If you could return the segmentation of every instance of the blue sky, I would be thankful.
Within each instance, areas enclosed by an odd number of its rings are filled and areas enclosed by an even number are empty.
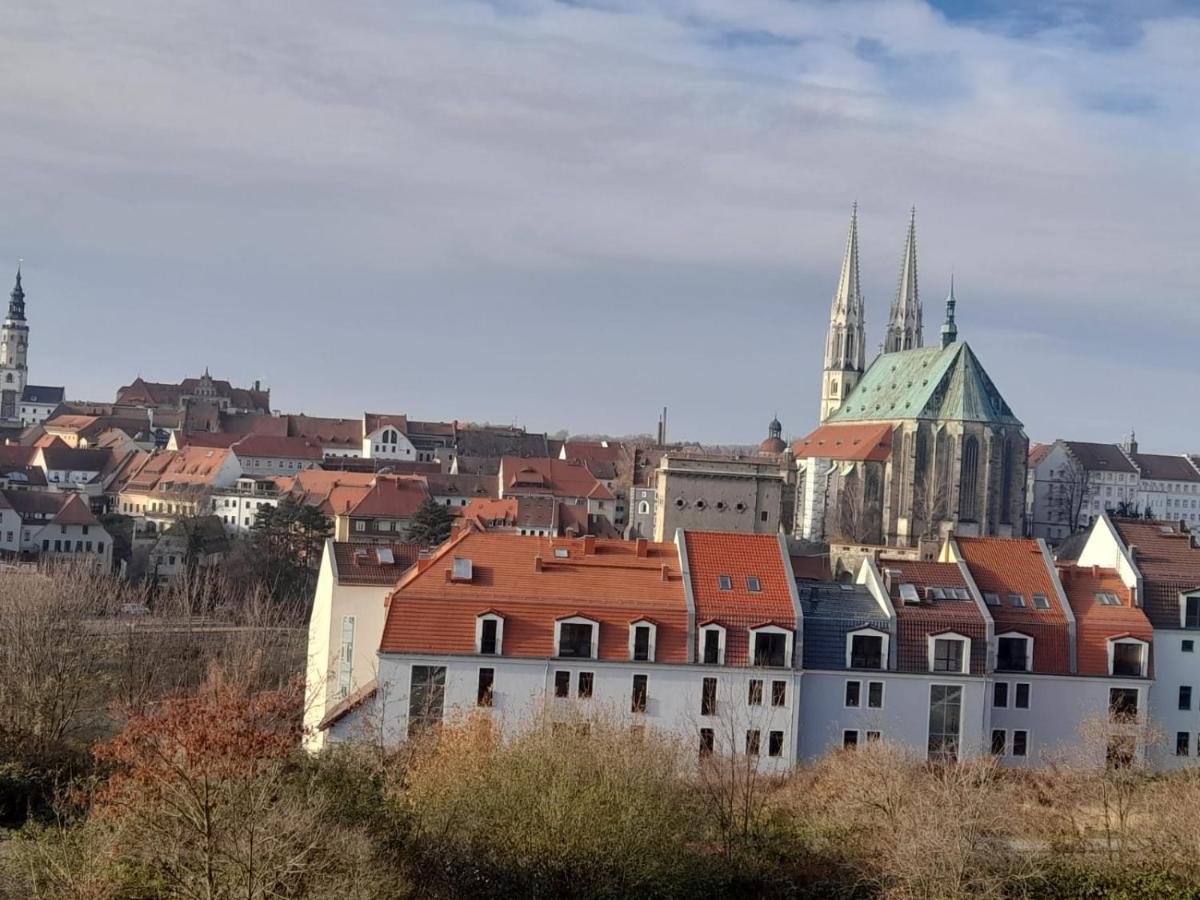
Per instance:
[[[24,257],[35,382],[65,383],[72,397],[106,399],[136,375],[168,381],[209,369],[240,383],[263,379],[280,409],[334,415],[381,409],[420,417],[515,421],[538,429],[622,433],[652,430],[659,407],[669,405],[674,435],[715,442],[758,441],[775,411],[794,437],[816,424],[823,335],[852,201],[858,200],[870,342],[878,343],[896,284],[908,207],[917,205],[920,284],[929,335],[936,333],[951,268],[956,274],[960,326],[1033,438],[1118,439],[1134,425],[1145,449],[1200,450],[1191,397],[1200,314],[1200,257],[1195,251],[1200,189],[1200,12],[1184,3],[804,3],[781,0],[414,0],[333,5],[306,0],[255,3],[8,0],[0,40],[0,258]]]

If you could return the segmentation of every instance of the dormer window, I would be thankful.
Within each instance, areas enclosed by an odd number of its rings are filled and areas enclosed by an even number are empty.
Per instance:
[[[1181,618],[1181,625],[1185,628],[1200,628],[1200,592],[1192,595],[1185,595],[1181,596],[1180,612]]]
[[[706,665],[723,665],[725,657],[726,631],[724,627],[714,624],[702,626],[700,633],[701,651],[701,662]]]
[[[503,617],[495,613],[483,613],[476,617],[476,653],[483,655],[502,655],[503,626],[504,622]]]
[[[888,635],[880,630],[864,628],[846,635],[846,668],[876,669],[885,669],[888,656],[887,649]]]
[[[1032,670],[1033,638],[1029,636],[1015,632],[997,636],[996,671],[1018,671],[1023,672]]]
[[[598,654],[599,623],[584,617],[576,616],[557,621],[555,639],[558,658],[595,659]]]
[[[927,649],[930,671],[944,673],[964,674],[969,671],[970,649],[970,639],[963,635],[951,632],[928,636]]]
[[[1136,638],[1128,637],[1108,640],[1108,652],[1109,674],[1115,677],[1145,677],[1147,673],[1149,643]]]
[[[750,643],[753,650],[753,665],[759,666],[783,668],[790,664],[792,645],[792,633],[786,629],[771,624],[750,629]]]
[[[630,660],[639,661],[653,662],[655,658],[656,630],[656,625],[648,620],[640,620],[631,624],[629,638],[629,648]]]

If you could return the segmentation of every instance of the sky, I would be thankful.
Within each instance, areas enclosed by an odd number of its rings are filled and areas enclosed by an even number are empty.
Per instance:
[[[653,432],[660,407],[669,406],[670,437],[716,443],[758,442],[775,413],[794,438],[817,425],[823,341],[853,202],[857,201],[869,345],[878,346],[896,289],[909,207],[916,206],[918,263],[927,339],[935,340],[953,270],[961,338],[969,341],[1032,439],[1120,440],[1135,426],[1143,451],[1200,451],[1195,350],[1200,329],[1200,4],[1161,2],[794,2],[786,0],[387,0],[335,3],[300,0],[0,1],[0,290],[23,257],[33,383],[66,384],[70,398],[106,400],[136,376],[168,382],[209,370],[240,385],[261,379],[282,411],[357,417],[364,410],[592,433]]]

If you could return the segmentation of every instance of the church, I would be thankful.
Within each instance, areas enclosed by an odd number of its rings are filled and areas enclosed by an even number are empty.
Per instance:
[[[64,399],[64,388],[28,384],[28,363],[29,329],[25,314],[25,294],[22,286],[21,269],[18,265],[14,287],[11,293],[7,314],[0,329],[0,425],[22,427],[43,422]]]
[[[1021,423],[1004,400],[969,344],[958,339],[953,278],[945,304],[945,316],[936,345],[924,346],[922,307],[918,289],[915,211],[909,220],[898,285],[881,352],[866,366],[865,303],[860,283],[857,211],[855,207],[831,314],[824,354],[819,428],[792,446],[798,469],[795,522],[795,536],[814,541],[934,548],[949,534],[980,536],[1021,536],[1024,532],[1027,439]]]

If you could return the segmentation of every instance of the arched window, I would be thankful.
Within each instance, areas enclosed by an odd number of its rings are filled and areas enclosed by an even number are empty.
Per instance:
[[[973,434],[964,438],[962,454],[962,466],[961,470],[959,515],[961,519],[968,521],[975,521],[978,517],[978,490],[979,444],[978,440]]]
[[[650,512],[650,506],[648,500],[643,500],[639,502],[638,509],[638,513],[641,515],[648,515]]]
[[[855,352],[854,343],[854,335],[852,330],[847,335],[847,340],[846,344],[847,348],[846,353],[846,357],[847,361],[853,361]]]
[[[1011,524],[1012,520],[1011,509],[1013,483],[1013,443],[1010,437],[1006,437],[1002,446],[1001,479],[1001,500],[1000,521],[1005,524]]]

